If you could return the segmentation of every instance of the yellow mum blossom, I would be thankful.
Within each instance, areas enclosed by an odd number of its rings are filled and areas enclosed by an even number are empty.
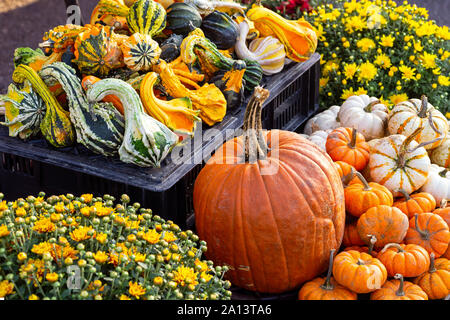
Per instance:
[[[441,71],[439,67],[436,68],[432,70],[433,74],[438,75],[442,74],[441,73]]]
[[[161,235],[155,230],[153,229],[151,229],[141,237],[149,243],[154,244],[158,242],[160,238]]]
[[[399,71],[402,72],[402,79],[409,80],[415,80],[415,73],[416,69],[414,68],[409,67],[405,65],[403,65],[399,67]]]
[[[87,207],[89,206],[81,208],[80,212],[83,216],[88,217],[90,216],[91,208],[92,207]]]
[[[387,36],[383,35],[380,40],[380,45],[384,47],[393,47],[394,42],[395,38],[392,36],[391,35]]]
[[[356,73],[358,69],[357,65],[354,63],[350,63],[352,64],[345,64],[344,67],[344,74],[347,79],[352,79],[353,77]]]
[[[58,279],[58,274],[56,273],[47,273],[46,276],[46,280],[52,283],[56,282]]]
[[[91,238],[91,235],[87,234],[89,233],[94,230],[92,229],[94,228],[90,227],[82,226],[76,229],[71,232],[70,233],[71,238],[75,241],[79,242],[80,241],[86,240]]]
[[[391,61],[389,57],[385,54],[380,54],[376,56],[374,63],[384,69],[387,69],[391,67]]]
[[[35,223],[33,227],[33,230],[38,232],[41,233],[53,232],[56,228],[55,224],[52,223],[50,219],[51,218],[42,218],[35,222]]]
[[[64,204],[63,202],[59,202],[55,205],[54,206],[55,210],[57,213],[61,213],[65,212],[66,209]]]
[[[429,52],[423,52],[423,53],[420,57],[421,60],[424,67],[428,69],[432,69],[436,67],[436,63],[437,55],[428,53]]]
[[[415,31],[417,35],[417,36],[421,37],[433,35],[436,31],[437,26],[432,23],[431,21],[426,21],[428,22],[424,23],[418,28]]]
[[[176,239],[177,241],[177,237],[172,233],[174,232],[166,231],[164,234],[163,240],[164,240],[170,243],[171,242],[175,241]]]
[[[361,7],[361,3],[356,1],[357,0],[353,0],[350,2],[345,2],[344,5],[345,10],[347,13],[351,13],[356,10],[359,10]]]
[[[202,261],[201,261],[197,258],[194,262],[194,263],[197,269],[198,267],[200,272],[205,272],[209,270],[208,264],[206,262]]]
[[[438,83],[443,86],[450,86],[450,77],[444,76],[443,77],[442,75],[438,77]]]
[[[209,282],[212,278],[213,276],[212,275],[205,272],[203,272],[200,274],[200,278],[204,280],[206,281],[204,282]]]
[[[369,81],[373,79],[377,74],[377,69],[373,64],[369,62],[365,62],[359,66],[359,71],[358,80],[361,81]]]
[[[135,262],[144,262],[146,258],[146,255],[141,253],[136,253],[135,256]]]
[[[19,208],[17,208],[15,212],[16,216],[20,217],[24,217],[27,213],[25,209],[26,208],[21,207]]]
[[[14,293],[14,284],[9,282],[8,280],[4,280],[0,282],[0,298],[3,298],[10,294]]]
[[[328,84],[329,78],[327,77],[323,77],[319,79],[319,85],[322,89],[322,87],[326,86],[327,82]]]
[[[447,26],[443,26],[441,27],[437,27],[435,32],[436,36],[444,40],[450,40],[450,36],[449,27]]]
[[[144,288],[136,282],[131,282],[130,280],[129,285],[129,294],[133,296],[138,299],[143,295],[146,293],[146,289]]]
[[[376,47],[375,43],[372,39],[366,38],[360,39],[362,40],[357,41],[357,47],[360,48],[361,52],[366,52],[370,50],[375,48]]]
[[[105,233],[99,233],[95,235],[95,238],[99,243],[104,244],[106,243],[107,238],[107,234]]]
[[[0,212],[3,211],[7,210],[8,208],[6,201],[1,201],[0,204]]]
[[[39,255],[43,255],[43,254],[48,252],[49,254],[53,249],[53,245],[48,242],[41,242],[41,243],[34,245],[30,252],[32,252]]]
[[[119,299],[120,300],[131,300],[131,298],[126,295],[122,294]]]
[[[193,268],[183,266],[179,266],[176,271],[173,272],[174,275],[173,280],[182,286],[184,286],[187,284],[197,285],[198,284],[197,277],[197,272],[195,272]]]
[[[0,238],[8,236],[10,233],[10,232],[5,224],[1,224],[3,225],[0,225]]]
[[[35,204],[35,206],[44,202],[44,197],[37,197],[38,198],[35,198],[34,206]]]
[[[399,16],[397,13],[393,12],[392,11],[389,15],[389,18],[393,21],[394,21],[398,20]]]
[[[80,198],[83,198],[85,203],[89,203],[91,202],[93,198],[93,194],[84,194],[80,196],[82,197]]]
[[[393,105],[396,105],[401,102],[408,100],[408,96],[407,95],[403,93],[404,94],[395,94],[389,97],[390,100]]]
[[[102,264],[109,260],[107,259],[109,258],[105,251],[97,251],[93,256],[96,262],[100,264]]]
[[[342,95],[341,94],[341,99],[345,100],[351,96],[355,94],[353,88],[348,88],[350,89],[344,89]]]
[[[102,203],[103,202],[96,202],[92,208],[96,214],[97,216],[102,217],[107,216],[114,212],[114,209],[109,207],[104,207]]]
[[[328,61],[325,65],[323,69],[323,73],[324,75],[328,75],[329,73],[330,72],[339,70],[339,65],[333,61]]]
[[[33,294],[31,294],[28,298],[28,300],[39,300],[40,299],[37,295]]]
[[[367,90],[361,87],[359,87],[357,91],[356,90],[355,95],[360,95],[367,94]]]

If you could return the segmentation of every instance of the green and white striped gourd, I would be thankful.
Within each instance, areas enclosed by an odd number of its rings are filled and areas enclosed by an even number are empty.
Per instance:
[[[76,140],[76,135],[75,130],[69,118],[69,113],[64,110],[46,85],[40,77],[37,72],[30,67],[25,65],[19,65],[14,71],[12,77],[13,81],[19,84],[24,83],[27,79],[34,90],[43,100],[46,106],[46,113],[40,124],[41,133],[49,143],[56,147],[65,147],[73,145]]]
[[[130,84],[118,79],[105,79],[99,81],[91,86],[87,91],[87,97],[90,102],[101,101],[106,95],[113,95],[119,98],[124,107],[125,119],[125,132],[123,142],[119,150],[119,154],[121,161],[144,167],[160,167],[161,161],[167,156],[178,141],[178,136],[163,124],[145,113],[140,97]]]
[[[39,95],[35,93],[30,82],[26,79],[21,90],[13,83],[9,85],[7,95],[1,97],[2,100],[5,106],[5,121],[2,125],[8,126],[9,130],[9,136],[16,137],[18,136],[22,139],[26,139],[40,132],[40,124],[45,115],[46,109],[45,103]]]
[[[90,104],[81,85],[81,80],[77,77],[74,69],[62,62],[57,62],[43,68],[40,72],[41,77],[49,86],[56,82],[60,83],[64,91],[66,92],[70,114],[70,118],[75,127],[77,134],[77,142],[82,144],[90,150],[96,153],[108,156],[117,154],[118,149],[122,143],[124,130],[124,118],[111,103],[99,103]]]

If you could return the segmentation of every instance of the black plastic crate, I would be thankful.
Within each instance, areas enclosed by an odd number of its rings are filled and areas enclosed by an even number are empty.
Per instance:
[[[183,227],[193,227],[193,216],[192,191],[194,182],[203,165],[205,156],[210,155],[226,140],[232,137],[236,129],[242,128],[245,105],[226,115],[222,122],[210,128],[203,129],[199,126],[195,136],[208,137],[215,129],[220,132],[222,139],[213,139],[196,143],[192,140],[186,142],[191,147],[189,152],[180,151],[178,147],[172,152],[181,155],[185,153],[185,162],[179,164],[172,162],[170,154],[163,162],[161,168],[143,168],[123,163],[117,158],[108,158],[93,154],[80,145],[71,148],[55,149],[42,139],[31,140],[26,142],[8,136],[8,129],[0,125],[0,192],[4,193],[8,200],[44,191],[48,194],[80,193],[92,193],[96,195],[108,194],[118,197],[124,193],[128,194],[134,202],[138,202],[145,207],[152,209],[154,213],[171,220]],[[270,77],[264,77],[262,85],[270,91],[270,96],[263,106],[263,127],[267,129],[280,129],[296,131],[319,110],[318,99],[320,64],[320,55],[316,53],[307,61],[301,64],[293,63],[285,68],[283,72]]]

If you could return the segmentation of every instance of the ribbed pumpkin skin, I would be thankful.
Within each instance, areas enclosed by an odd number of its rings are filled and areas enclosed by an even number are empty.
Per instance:
[[[156,63],[161,53],[161,50],[157,42],[148,35],[137,33],[135,33],[126,40],[121,46],[125,63],[127,67],[134,71],[148,71],[152,69],[152,65]]]
[[[326,279],[324,276],[323,278],[317,278],[307,283],[305,283],[299,292],[298,299],[301,300],[357,300],[357,294],[340,285],[332,277],[330,280],[331,284],[335,287],[331,290],[328,290],[321,287]]]
[[[432,272],[429,271],[425,273],[414,279],[414,283],[420,286],[427,294],[430,299],[442,299],[446,297],[450,292],[450,262],[448,259],[440,258],[435,260],[435,270]]]
[[[200,238],[207,241],[208,245],[207,257],[218,264],[231,266],[231,270],[227,272],[227,276],[233,284],[252,291],[278,293],[290,290],[315,277],[327,268],[330,250],[339,248],[343,235],[345,219],[343,188],[338,174],[330,158],[323,153],[318,147],[295,133],[284,131],[272,130],[267,141],[273,140],[269,137],[277,133],[280,143],[269,143],[271,150],[266,161],[251,164],[242,163],[243,149],[243,138],[239,137],[225,143],[208,162],[197,178],[194,188],[194,208],[196,216],[196,228]],[[261,175],[261,170],[277,169],[279,163],[278,171],[271,175]],[[237,151],[234,155],[224,156],[224,149]],[[279,161],[271,157],[274,153],[279,153]]]
[[[377,257],[385,266],[390,277],[394,277],[397,273],[401,274],[405,277],[416,277],[428,270],[430,264],[430,260],[428,252],[420,246],[413,244],[397,244],[393,247],[387,247],[380,252]]]
[[[358,233],[356,226],[356,223],[348,223],[350,224],[346,224],[344,232],[343,240],[343,244],[345,247],[356,246],[361,246],[365,245],[365,243],[361,238]]]
[[[390,280],[385,283],[382,288],[379,289],[372,293],[369,300],[428,300],[427,294],[418,286],[408,281],[404,281],[404,286],[403,290],[405,295],[397,295],[396,293],[400,286],[400,280]]]
[[[137,0],[131,7],[128,14],[127,18],[127,22],[130,30],[134,33],[138,33],[147,34],[151,36],[156,35],[164,29],[166,25],[166,12],[162,5],[152,0]]]
[[[446,207],[444,208],[439,208],[433,211],[434,214],[437,214],[443,218],[446,222],[450,229],[450,207]],[[443,258],[450,259],[450,243],[448,248],[446,252],[442,255]]]
[[[393,206],[399,208],[403,212],[410,218],[414,216],[414,214],[419,213],[430,212],[434,210],[436,206],[436,202],[434,198],[431,194],[424,192],[420,192],[422,193],[410,194],[411,199],[407,200],[406,199],[398,200],[394,202]]]

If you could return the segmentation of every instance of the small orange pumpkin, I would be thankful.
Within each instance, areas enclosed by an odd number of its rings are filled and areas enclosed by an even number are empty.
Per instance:
[[[430,265],[430,260],[428,252],[425,249],[418,245],[412,244],[404,245],[406,244],[389,243],[380,251],[377,257],[386,267],[388,275],[392,277],[399,273],[406,277],[416,277],[427,271]]]
[[[409,225],[407,216],[397,208],[384,205],[378,205],[380,206],[373,207],[368,210],[358,219],[357,228],[359,234],[361,238],[366,244],[370,244],[370,237],[367,235],[372,235],[376,237],[377,241],[375,244],[375,248],[382,248],[389,243],[400,243],[404,238],[408,230]]]
[[[370,148],[362,134],[358,133],[355,128],[339,127],[331,132],[327,137],[326,146],[326,151],[334,161],[342,161],[352,165],[355,169],[359,171],[365,168],[369,160],[369,152]]]
[[[407,192],[402,189],[397,189],[396,192],[402,193],[405,199],[398,200],[394,202],[393,206],[398,208],[408,216],[408,218],[412,218],[416,213],[432,212],[436,207],[436,202],[434,198],[431,194],[424,192],[417,193],[409,195]]]
[[[332,249],[330,253],[329,269],[326,278],[320,277],[316,278],[304,284],[299,292],[298,297],[299,300],[357,300],[357,294],[353,292],[341,285],[336,282],[332,275],[333,264],[334,256],[335,249]]]
[[[370,297],[370,300],[428,300],[428,297],[424,290],[419,286],[412,283],[404,280],[403,275],[399,274],[394,275],[395,280],[391,280],[386,282],[381,288],[373,292]]]
[[[430,266],[429,270],[413,280],[413,282],[421,287],[427,294],[430,299],[442,299],[449,295],[450,291],[450,260],[443,258],[435,259],[434,253],[431,253],[430,258]]]
[[[447,200],[444,199],[441,203],[439,208],[438,208],[433,211],[434,214],[437,214],[443,218],[449,227],[450,229],[450,207],[447,206]],[[446,251],[441,257],[443,257],[449,259],[450,259],[450,243],[449,246]]]
[[[434,253],[436,257],[442,256],[448,248],[450,240],[450,233],[448,225],[442,217],[437,214],[429,213],[422,213],[420,214],[415,214],[413,218],[410,219],[409,224],[409,228],[405,238],[405,243],[410,244],[416,244],[421,246],[426,249],[430,253]]]
[[[364,242],[359,235],[359,234],[356,227],[356,222],[352,222],[354,223],[349,223],[345,225],[343,240],[342,242],[345,247],[356,246],[361,246],[365,244]]]
[[[356,171],[352,171],[362,183],[361,184],[355,183],[348,186],[344,189],[346,211],[350,214],[356,217],[359,217],[369,209],[379,205],[383,205],[392,206],[393,202],[393,194],[384,186],[374,182],[368,183],[360,173]]]
[[[387,271],[384,265],[377,258],[365,253],[353,250],[349,251],[342,251],[336,256],[333,266],[333,276],[338,283],[357,293],[368,293],[380,288],[387,281]]]
[[[340,176],[343,183],[345,187],[351,184],[356,183],[361,183],[361,181],[355,176],[353,171],[352,170],[352,169],[356,171],[356,169],[354,169],[354,167],[347,163],[342,161],[337,161],[333,163],[335,164]]]

